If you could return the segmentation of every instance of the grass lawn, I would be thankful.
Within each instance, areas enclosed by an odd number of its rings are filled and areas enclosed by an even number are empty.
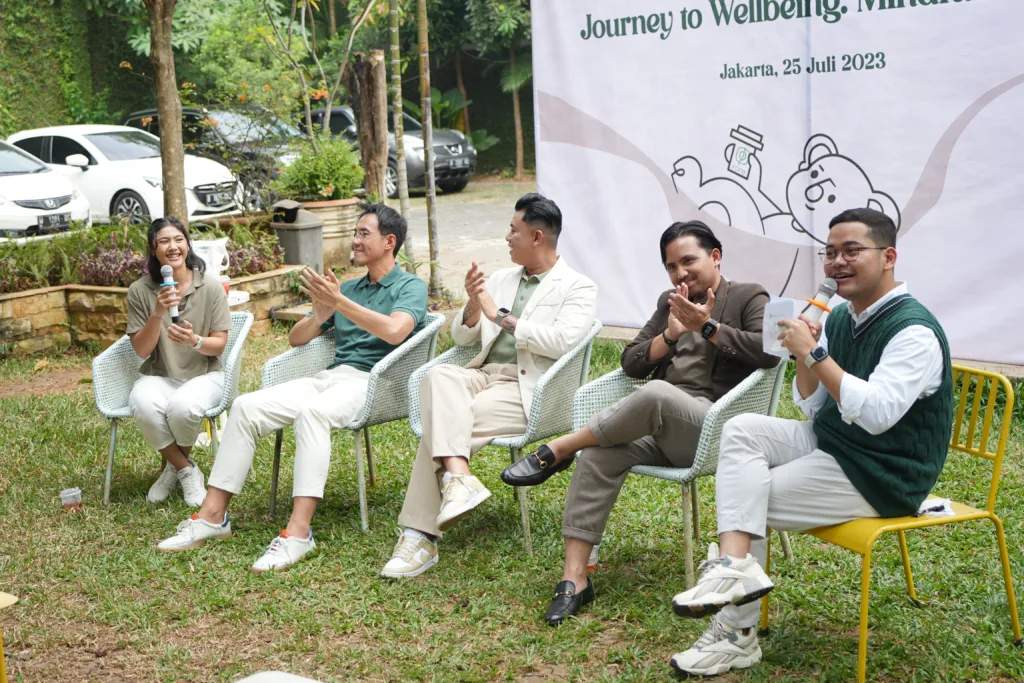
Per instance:
[[[597,600],[578,620],[554,630],[541,621],[562,567],[561,512],[569,476],[556,477],[531,495],[535,556],[524,555],[517,503],[499,477],[508,453],[489,447],[474,462],[474,469],[495,495],[441,541],[441,563],[418,579],[393,583],[377,576],[396,540],[396,523],[417,443],[404,421],[372,429],[379,483],[369,491],[371,533],[360,532],[351,433],[334,432],[335,457],[324,500],[313,523],[319,551],[290,570],[270,575],[253,575],[248,569],[285,522],[290,509],[292,435],[287,432],[277,519],[266,516],[273,438],[261,441],[246,488],[231,506],[236,536],[187,553],[161,556],[152,547],[190,513],[177,494],[166,505],[147,505],[145,493],[157,474],[157,458],[130,421],[120,431],[110,508],[101,505],[109,426],[95,408],[89,384],[72,384],[63,393],[43,393],[59,372],[79,377],[90,359],[71,354],[34,373],[34,360],[6,361],[0,372],[0,590],[19,595],[22,602],[0,614],[11,681],[231,681],[263,669],[280,669],[326,681],[671,680],[667,659],[699,636],[707,622],[682,620],[671,613],[670,598],[684,587],[679,491],[673,484],[634,477],[628,479],[610,522],[595,580]],[[1024,652],[1014,647],[991,526],[977,523],[908,534],[921,606],[907,599],[895,535],[878,543],[874,575],[868,677],[890,681],[1016,681],[1024,678]],[[771,634],[761,641],[765,660],[753,669],[720,681],[840,681],[855,677],[859,594],[859,557],[800,534],[792,536],[796,562],[787,564],[774,544]],[[1006,528],[1018,591],[1024,590],[1022,457],[1024,434],[1017,423],[1004,471],[998,509]],[[983,506],[991,469],[964,456],[952,456],[935,493]],[[279,329],[247,344],[242,391],[257,389],[261,364],[287,346]],[[714,480],[701,480],[702,531],[708,541],[714,532]],[[592,378],[617,367],[619,346],[603,343],[594,352]],[[57,493],[74,485],[83,490],[84,515],[64,514]],[[196,459],[208,474],[211,460],[208,450],[196,450]],[[788,391],[779,415],[796,417]]]

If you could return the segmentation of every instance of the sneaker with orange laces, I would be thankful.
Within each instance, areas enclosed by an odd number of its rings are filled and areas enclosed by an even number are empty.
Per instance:
[[[191,517],[178,525],[176,534],[164,540],[157,544],[157,549],[162,552],[170,552],[183,551],[203,545],[207,540],[218,538],[225,538],[233,535],[228,514],[226,513],[222,524],[210,523],[200,518],[198,513],[193,513]]]
[[[311,528],[308,537],[302,538],[289,534],[288,530],[283,530],[279,536],[273,539],[264,555],[257,560],[252,567],[252,571],[258,573],[282,569],[296,563],[302,559],[317,546]]]

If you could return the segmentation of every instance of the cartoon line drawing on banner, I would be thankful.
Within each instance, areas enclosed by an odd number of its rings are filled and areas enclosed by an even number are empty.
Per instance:
[[[705,179],[701,161],[690,155],[676,160],[671,176],[677,193],[684,193],[693,199],[700,208],[727,224],[779,241],[804,246],[815,243],[826,244],[828,220],[841,208],[868,207],[886,213],[900,228],[900,212],[891,195],[875,189],[865,170],[852,159],[840,153],[837,143],[827,134],[814,134],[807,140],[799,167],[787,180],[785,209],[774,201],[762,187],[762,166],[757,153],[764,149],[763,136],[750,128],[740,125],[730,132],[731,143],[726,146],[725,155],[728,171],[736,177],[720,176]],[[818,209],[825,210],[824,220],[808,221]]]

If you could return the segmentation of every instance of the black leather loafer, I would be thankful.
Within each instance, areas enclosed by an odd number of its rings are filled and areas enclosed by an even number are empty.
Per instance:
[[[545,620],[548,625],[557,626],[569,617],[577,615],[582,607],[594,601],[595,596],[592,584],[588,577],[586,588],[577,594],[574,582],[566,580],[562,581],[557,585],[555,594],[545,615]]]
[[[559,463],[555,463],[555,455],[546,445],[542,445],[539,449],[506,468],[501,475],[501,479],[508,485],[522,487],[539,485],[556,473],[563,471],[570,467],[575,459],[575,455]]]

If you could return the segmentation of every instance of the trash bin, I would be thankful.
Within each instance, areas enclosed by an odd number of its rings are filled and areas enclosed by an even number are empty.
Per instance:
[[[324,221],[313,213],[302,208],[300,203],[292,200],[283,200],[274,204],[272,208],[273,214],[270,227],[277,235],[284,254],[285,263],[291,265],[307,265],[319,273],[323,273],[323,231]]]

